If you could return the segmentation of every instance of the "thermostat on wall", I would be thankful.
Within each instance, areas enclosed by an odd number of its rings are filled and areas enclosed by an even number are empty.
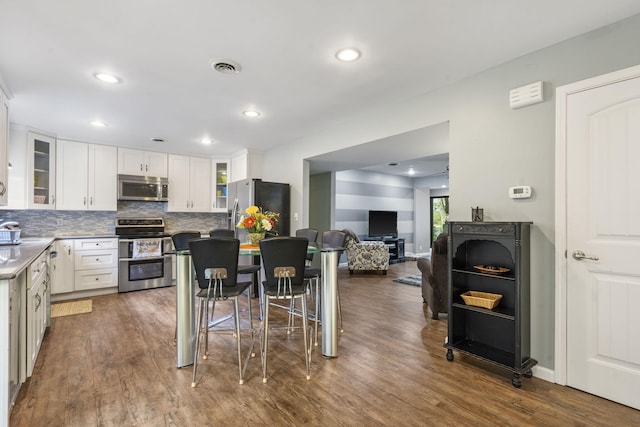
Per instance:
[[[527,198],[531,197],[532,191],[530,186],[526,185],[524,186],[515,186],[510,188],[509,190],[509,194],[510,198]]]

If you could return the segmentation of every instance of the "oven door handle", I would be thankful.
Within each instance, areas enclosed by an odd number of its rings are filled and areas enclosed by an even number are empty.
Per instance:
[[[171,257],[171,254],[167,254],[169,255],[165,255],[158,257],[149,257],[129,258],[119,258],[119,261],[141,261],[156,260],[160,260]]]
[[[127,239],[119,239],[119,242],[126,243],[131,243],[137,240],[156,239],[153,237],[148,237],[150,238],[145,238]],[[169,237],[165,237],[163,238],[159,238],[165,242],[170,241],[171,241],[171,238]]]

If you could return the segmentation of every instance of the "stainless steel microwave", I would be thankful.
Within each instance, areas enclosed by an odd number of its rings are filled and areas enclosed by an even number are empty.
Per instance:
[[[118,175],[118,200],[156,201],[168,201],[168,178],[127,175]]]

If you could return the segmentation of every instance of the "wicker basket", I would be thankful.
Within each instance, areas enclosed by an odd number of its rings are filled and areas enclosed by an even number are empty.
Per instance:
[[[503,295],[490,293],[475,291],[468,291],[461,294],[461,298],[462,297],[466,305],[476,306],[492,310],[498,305]]]

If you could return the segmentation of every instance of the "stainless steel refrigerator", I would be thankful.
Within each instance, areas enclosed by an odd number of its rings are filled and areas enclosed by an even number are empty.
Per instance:
[[[247,179],[228,184],[228,198],[231,208],[229,214],[230,228],[235,229],[237,238],[243,243],[247,241],[248,234],[246,230],[237,228],[236,225],[247,207],[254,205],[259,207],[266,211],[276,212],[280,213],[279,221],[275,225],[274,229],[278,236],[290,236],[290,185],[286,183],[279,183],[263,181],[260,179]]]

